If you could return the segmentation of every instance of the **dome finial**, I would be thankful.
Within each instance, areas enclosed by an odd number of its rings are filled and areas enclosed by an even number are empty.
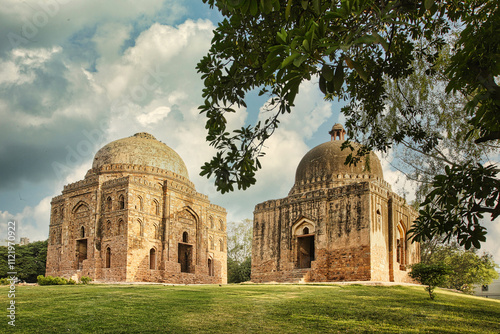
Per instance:
[[[345,136],[346,132],[341,124],[338,123],[334,125],[329,133],[331,136],[331,141],[338,140],[345,140]]]

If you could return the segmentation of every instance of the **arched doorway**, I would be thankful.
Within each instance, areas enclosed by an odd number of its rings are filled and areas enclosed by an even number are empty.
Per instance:
[[[111,250],[109,246],[106,250],[105,263],[105,268],[110,268],[111,262]]]
[[[315,260],[315,235],[313,231],[314,227],[310,224],[305,221],[295,228],[295,233],[297,237],[297,268],[311,268],[311,262]]]
[[[214,276],[213,260],[209,258],[208,261],[208,275],[210,276]]]
[[[396,232],[396,259],[400,266],[400,270],[405,270],[407,261],[406,260],[406,230],[402,222],[400,222],[397,227]]]
[[[156,250],[153,248],[151,248],[150,253],[150,269],[154,270],[155,268],[156,270]]]

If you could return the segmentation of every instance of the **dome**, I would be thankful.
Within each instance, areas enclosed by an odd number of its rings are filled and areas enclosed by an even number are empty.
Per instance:
[[[133,136],[117,140],[110,143],[101,148],[95,155],[92,168],[98,168],[105,165],[112,164],[128,164],[154,167],[172,172],[189,179],[188,173],[185,164],[181,158],[175,151],[165,144],[159,141],[153,136],[147,133],[138,133]]]
[[[331,131],[340,130],[340,131],[344,130],[343,126],[341,124],[337,123],[333,126]]]
[[[334,140],[332,135],[332,140],[328,142],[321,144],[310,150],[301,160],[296,170],[295,183],[290,193],[297,193],[302,186],[316,183],[325,182],[329,185],[337,183],[346,183],[359,182],[358,177],[378,178],[383,180],[383,173],[380,161],[374,152],[370,152],[368,160],[365,156],[355,165],[345,165],[346,158],[351,153],[355,154],[360,145],[351,141],[351,144],[354,148],[354,152],[347,148],[342,151],[341,147],[345,140]],[[343,128],[334,130],[343,130]]]

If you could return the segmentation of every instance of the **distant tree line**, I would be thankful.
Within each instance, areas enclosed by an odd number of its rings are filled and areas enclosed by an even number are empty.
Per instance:
[[[16,272],[19,280],[31,283],[37,283],[37,276],[41,275],[45,275],[48,240],[44,241],[39,241],[27,244],[28,245],[15,245],[15,270],[10,270],[8,266],[8,247],[4,246],[0,246],[0,278],[4,278],[8,277],[8,272]]]

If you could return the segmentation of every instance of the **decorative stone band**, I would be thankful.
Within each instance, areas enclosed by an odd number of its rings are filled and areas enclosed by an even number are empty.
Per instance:
[[[353,175],[345,174],[340,174],[335,177],[327,181],[324,176],[323,179],[317,178],[305,181],[305,183],[302,179],[300,183],[295,183],[288,195],[292,195],[322,189],[326,189],[335,187],[339,187],[356,183],[365,182],[373,182],[386,189],[392,191],[391,185],[387,182],[377,176],[371,175],[363,175],[357,174]]]
[[[86,178],[92,175],[99,175],[108,173],[125,172],[132,174],[137,173],[155,175],[161,176],[177,182],[182,183],[186,186],[190,188],[195,189],[194,183],[193,183],[187,178],[170,171],[164,170],[160,168],[156,167],[145,166],[130,164],[119,163],[121,164],[110,164],[101,166],[97,168],[90,169],[87,173]]]

